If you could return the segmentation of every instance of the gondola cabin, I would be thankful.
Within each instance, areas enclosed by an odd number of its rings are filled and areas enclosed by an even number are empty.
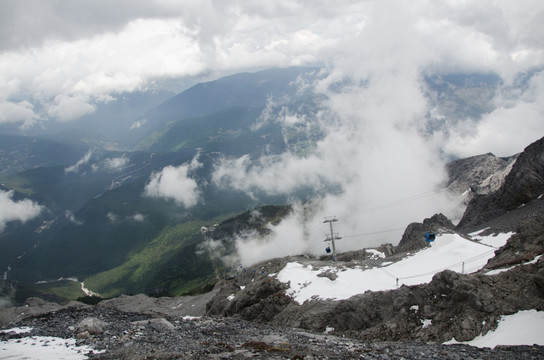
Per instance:
[[[426,231],[424,235],[425,241],[428,243],[434,242],[435,238],[436,238],[436,234],[435,233],[431,231]]]

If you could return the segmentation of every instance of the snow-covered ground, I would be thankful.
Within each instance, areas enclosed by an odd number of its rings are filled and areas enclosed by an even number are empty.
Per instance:
[[[0,360],[7,359],[49,360],[72,360],[89,359],[86,355],[93,349],[87,346],[76,346],[76,339],[64,339],[56,337],[52,337],[32,336],[19,339],[12,339],[0,342]],[[14,329],[2,330],[2,332],[7,332],[24,333],[30,331],[30,328],[12,328]]]
[[[520,311],[512,315],[502,316],[498,326],[496,330],[488,332],[487,334],[479,336],[472,340],[464,343],[478,347],[487,347],[492,348],[498,345],[531,345],[535,344],[544,345],[544,312],[533,310],[526,311]],[[444,344],[455,344],[460,343],[453,339]]]
[[[431,246],[395,263],[383,263],[382,267],[366,269],[359,267],[351,268],[330,266],[315,269],[310,265],[305,266],[297,262],[288,263],[277,275],[277,279],[284,283],[290,283],[288,294],[298,303],[313,299],[326,299],[341,300],[366,291],[375,291],[395,289],[403,284],[410,285],[428,283],[436,273],[448,269],[459,272],[471,273],[481,269],[494,254],[495,250],[504,245],[513,233],[500,234],[493,236],[480,236],[481,231],[470,235],[472,239],[478,241],[471,241],[456,234],[439,234]],[[512,345],[535,344],[544,345],[544,312],[527,311],[504,317],[496,331],[474,339],[470,344],[476,346],[493,347],[498,344]],[[318,275],[325,272],[336,274],[337,278],[334,280]]]
[[[512,233],[483,237],[477,235],[479,242],[471,241],[456,234],[447,234],[437,235],[436,239],[429,248],[424,249],[396,263],[385,263],[380,267],[366,270],[360,267],[346,268],[331,266],[314,269],[311,265],[305,266],[296,262],[288,263],[283,270],[278,273],[277,278],[284,283],[290,282],[290,288],[287,293],[299,303],[315,298],[341,300],[366,291],[390,290],[402,285],[415,285],[429,282],[436,273],[448,269],[459,272],[468,273],[481,269],[494,254],[495,250],[504,245]],[[336,274],[337,278],[333,281],[326,277],[318,276],[322,272],[331,272]]]

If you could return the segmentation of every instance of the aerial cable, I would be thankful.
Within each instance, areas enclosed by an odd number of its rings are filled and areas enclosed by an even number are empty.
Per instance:
[[[392,232],[402,230],[403,230],[407,227],[402,227],[398,228],[394,228],[385,230],[371,232],[365,233],[356,234],[350,235],[346,235],[342,236],[345,238],[356,237],[361,237],[365,236],[378,234]]]
[[[442,188],[437,190],[423,193],[415,195],[405,198],[382,204],[367,208],[363,208],[362,212],[368,212],[385,209],[391,207],[398,206],[407,203],[425,198],[430,196],[436,194],[443,192],[447,190],[447,188]]]

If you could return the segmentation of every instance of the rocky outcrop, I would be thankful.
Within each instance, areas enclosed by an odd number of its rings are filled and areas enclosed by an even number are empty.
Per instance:
[[[368,341],[405,341],[409,340],[443,342],[454,338],[459,341],[469,340],[496,327],[500,316],[526,309],[544,310],[544,301],[542,285],[544,280],[544,261],[536,265],[526,265],[495,276],[478,275],[474,276],[466,275],[447,270],[435,275],[431,283],[418,286],[404,286],[396,290],[381,292],[369,292],[339,302],[323,301],[312,301],[299,305],[292,303],[274,319],[273,323],[277,325],[299,327],[316,331],[323,331],[328,328],[333,328],[335,334],[359,338]],[[522,293],[527,294],[522,297],[517,295]]]
[[[449,180],[447,184],[448,190],[458,195],[465,194],[470,194],[467,200],[469,200],[476,194],[486,194],[497,190],[503,184],[505,176],[508,174],[515,159],[515,156],[508,158],[500,158],[490,153],[457,160],[448,163],[446,167]]]
[[[452,232],[455,227],[449,219],[444,214],[436,214],[430,218],[425,219],[422,224],[417,222],[409,224],[404,233],[399,243],[395,249],[396,253],[402,252],[415,251],[425,248],[428,244],[424,238],[424,232],[429,231],[444,233],[447,232]]]
[[[510,211],[526,204],[538,198],[544,194],[544,137],[529,146],[518,156],[511,170],[505,178],[504,183],[498,190],[492,193],[484,195],[477,195],[471,200],[462,218],[458,225],[459,228],[465,228],[478,225],[498,217]]]
[[[541,206],[531,206],[529,210],[525,208],[520,211],[516,211],[524,214],[521,221],[519,221],[515,228],[515,234],[511,236],[506,245],[497,250],[494,257],[489,260],[484,268],[489,270],[514,266],[533,260],[535,257],[544,253],[544,228],[542,224],[544,224],[544,205],[540,201],[537,205]],[[517,219],[519,217],[514,215]]]
[[[317,332],[331,331],[335,334],[372,341],[428,341],[440,343],[454,338],[459,341],[466,341],[495,328],[501,315],[512,314],[520,310],[536,309],[544,312],[544,258],[535,263],[519,266],[495,275],[478,274],[474,275],[462,274],[447,270],[435,275],[430,283],[416,286],[403,286],[395,290],[363,293],[342,301],[312,300],[298,305],[282,292],[285,286],[274,279],[258,280],[232,294],[226,299],[219,294],[211,301],[209,315],[219,315],[272,324],[276,326],[301,328]]]

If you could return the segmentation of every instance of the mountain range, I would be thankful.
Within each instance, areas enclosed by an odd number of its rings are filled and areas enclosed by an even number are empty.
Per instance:
[[[13,201],[30,200],[41,207],[39,215],[22,222],[8,221],[0,235],[0,267],[4,269],[4,279],[15,282],[19,290],[16,301],[35,295],[57,299],[74,299],[85,295],[80,282],[93,291],[107,297],[144,292],[157,295],[177,295],[208,290],[217,280],[218,267],[224,266],[199,247],[205,239],[200,228],[222,224],[215,234],[235,233],[234,229],[224,230],[226,225],[249,211],[264,204],[273,205],[261,221],[267,221],[285,213],[284,206],[293,201],[306,201],[318,194],[309,187],[288,195],[272,195],[258,191],[252,194],[224,189],[212,177],[217,161],[224,158],[245,156],[254,160],[263,155],[278,155],[288,150],[301,156],[323,138],[319,130],[283,126],[265,118],[294,108],[309,116],[320,111],[319,100],[311,93],[298,90],[297,83],[318,79],[324,70],[315,68],[287,68],[240,74],[196,85],[175,96],[166,92],[133,95],[125,94],[93,115],[101,118],[93,132],[88,131],[91,119],[83,119],[64,128],[54,127],[32,135],[3,135],[0,150],[2,192],[11,196]],[[460,74],[456,76],[426,78],[429,93],[438,94],[431,99],[460,117],[479,116],[489,110],[480,102],[475,101],[472,92],[491,93],[499,80],[491,75]],[[450,163],[448,188],[453,192],[474,189],[465,202],[498,186],[516,157],[501,159],[490,154]],[[165,168],[177,173],[186,172],[199,188],[197,203],[191,206],[158,186],[165,177]],[[469,114],[455,110],[467,107],[472,102]],[[151,179],[155,179],[157,187],[150,189]]]
[[[1,134],[0,200],[27,217],[0,218],[0,266],[5,269],[2,284],[3,304],[11,306],[0,311],[1,327],[16,324],[32,325],[36,332],[79,338],[80,343],[108,350],[105,356],[130,358],[124,342],[130,340],[139,356],[149,356],[146,340],[157,342],[159,333],[173,349],[179,341],[171,330],[187,331],[186,316],[208,316],[215,320],[202,320],[189,332],[207,334],[220,323],[231,333],[245,320],[250,328],[267,325],[280,329],[300,328],[320,336],[336,336],[367,341],[401,341],[439,344],[476,341],[499,330],[503,321],[520,316],[531,316],[536,322],[544,308],[543,238],[544,138],[528,145],[523,152],[500,158],[490,153],[448,161],[442,186],[464,209],[461,219],[449,219],[441,213],[406,225],[402,236],[378,247],[363,247],[339,253],[335,262],[320,239],[321,256],[306,252],[245,265],[236,256],[245,235],[265,238],[298,211],[304,219],[317,210],[313,199],[338,189],[304,187],[283,196],[256,189],[251,192],[225,188],[214,177],[218,163],[227,159],[250,161],[276,158],[287,152],[303,157],[325,139],[319,128],[295,123],[285,126],[269,119],[295,110],[310,118],[318,117],[321,100],[315,94],[296,91],[295,83],[318,78],[322,69],[295,68],[236,75],[195,86],[161,103],[164,92],[142,102],[139,115],[127,114],[116,130],[88,133],[84,126],[32,135]],[[464,74],[426,78],[430,101],[450,112],[451,120],[480,116],[489,110],[485,104],[499,80],[492,76]],[[244,337],[236,344],[208,344],[227,356],[247,345],[259,352],[284,351],[296,357],[294,349],[277,340],[283,336],[277,333],[256,344]],[[121,333],[119,342],[106,331],[92,333],[80,329],[83,315],[116,323],[109,331]],[[541,347],[505,350],[528,358],[543,351]],[[124,107],[109,107],[114,118]],[[425,241],[425,232],[434,232],[434,241]],[[497,350],[487,355],[508,357]],[[209,342],[210,337],[200,336],[201,342]]]

